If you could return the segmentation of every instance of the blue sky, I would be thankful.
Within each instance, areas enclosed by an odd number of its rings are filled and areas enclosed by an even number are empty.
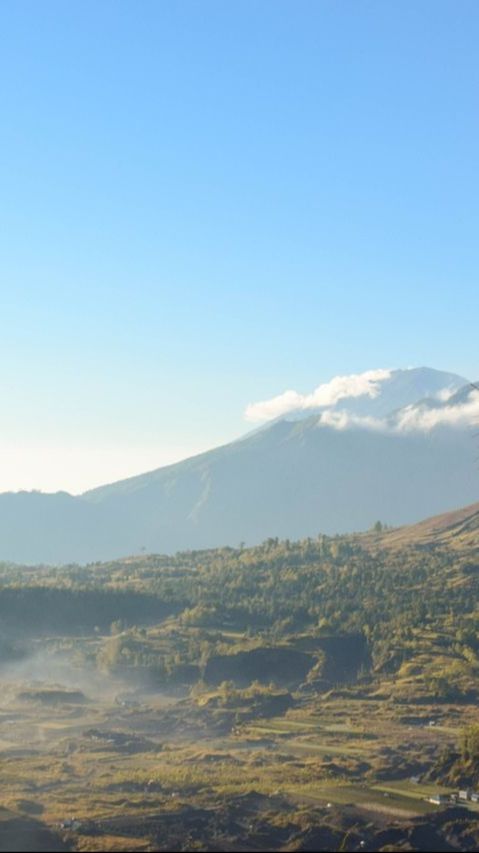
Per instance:
[[[479,234],[479,6],[478,2],[330,0],[242,0],[155,2],[18,0],[0,4],[0,139],[0,373],[2,396],[0,488],[80,489],[160,465],[233,438],[250,428],[243,415],[246,405],[293,388],[305,393],[337,374],[425,364],[479,378],[477,353]]]

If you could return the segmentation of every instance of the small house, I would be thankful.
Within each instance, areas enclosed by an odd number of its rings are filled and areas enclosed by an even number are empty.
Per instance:
[[[446,804],[450,802],[450,798],[449,795],[445,794],[436,794],[438,795],[434,795],[429,798],[429,802],[430,802],[437,805],[441,805]]]

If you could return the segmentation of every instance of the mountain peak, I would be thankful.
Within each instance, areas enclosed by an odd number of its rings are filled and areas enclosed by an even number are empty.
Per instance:
[[[444,399],[468,383],[467,379],[459,375],[427,367],[399,369],[375,369],[356,374],[334,376],[331,380],[316,387],[312,392],[305,394],[290,390],[270,399],[251,404],[247,408],[245,414],[247,420],[269,422],[283,418],[289,421],[299,420],[314,414],[319,414],[326,411],[346,411],[353,415],[364,417],[387,417],[395,411],[426,399]]]

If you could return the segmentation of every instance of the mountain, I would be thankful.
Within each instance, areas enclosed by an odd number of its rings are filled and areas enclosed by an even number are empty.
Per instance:
[[[83,495],[24,493],[0,495],[0,558],[20,562],[86,562],[146,551],[162,552],[259,542],[268,537],[293,538],[368,529],[377,519],[392,525],[407,524],[449,508],[471,503],[479,496],[479,471],[475,461],[478,447],[470,428],[479,396],[463,377],[422,368],[415,370],[391,371],[363,394],[333,400],[331,404],[290,412],[239,440],[174,465],[87,492]]]
[[[25,491],[16,493],[0,493],[0,560],[24,563],[53,563],[86,562],[95,560],[97,554],[126,553],[120,549],[117,553],[115,541],[117,527],[114,520],[105,512],[78,497],[62,492],[52,494]]]

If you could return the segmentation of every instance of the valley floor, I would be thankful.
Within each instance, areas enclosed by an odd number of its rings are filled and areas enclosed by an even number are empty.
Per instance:
[[[115,687],[122,698],[121,684],[110,683],[111,696],[102,700],[72,701],[66,690],[49,699],[49,687],[3,683],[0,721],[2,774],[0,828],[0,850],[285,850],[476,849],[479,842],[479,804],[437,806],[429,798],[454,791],[428,779],[428,770],[440,751],[455,744],[464,725],[477,717],[476,705],[408,705],[391,702],[387,680],[364,697],[364,688],[333,691],[317,697],[296,696],[294,705],[282,715],[240,723],[221,734],[221,713],[211,718],[215,692],[202,694],[199,701],[145,692],[135,693],[135,707],[118,704]]]

